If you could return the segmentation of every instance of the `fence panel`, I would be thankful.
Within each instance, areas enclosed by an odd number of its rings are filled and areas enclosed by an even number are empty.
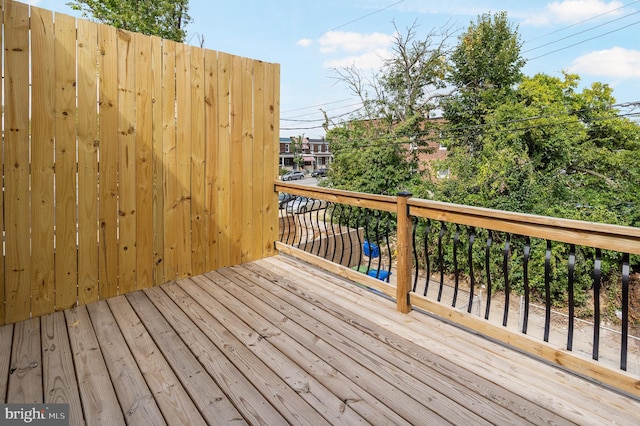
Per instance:
[[[276,151],[279,66],[129,32],[6,0],[3,4],[3,20],[0,35],[4,92],[2,122],[3,136],[1,153],[3,190],[0,199],[0,227],[5,233],[0,265],[0,325],[140,289],[273,254],[277,216],[272,183],[277,176]],[[254,68],[261,69],[254,79]]]

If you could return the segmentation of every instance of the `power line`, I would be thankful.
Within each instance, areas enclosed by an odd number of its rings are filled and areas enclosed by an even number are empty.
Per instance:
[[[640,24],[640,21],[635,21],[635,22],[608,32],[598,35],[567,46],[548,52],[532,58],[529,58],[528,61],[534,60],[546,56],[574,47],[579,45],[605,36],[622,30],[630,27],[634,25]]]
[[[355,19],[348,22],[335,27],[329,29],[323,32],[322,34],[324,34],[346,26],[364,19],[368,17],[373,15],[390,8],[396,5],[404,2],[406,0],[401,0],[382,8],[374,11],[370,13]]]
[[[640,0],[637,0],[614,9],[609,10],[594,16],[585,19],[575,23],[556,30],[550,32],[534,38],[525,42],[525,43],[529,43],[540,39],[548,36],[582,24],[596,19],[600,17],[614,12],[640,2]]]
[[[524,51],[521,53],[525,53],[540,49],[560,42],[576,36],[596,29],[607,25],[611,23],[619,21],[640,13],[640,11],[637,11],[623,16],[603,23],[598,25],[566,36],[561,38],[541,45]]]

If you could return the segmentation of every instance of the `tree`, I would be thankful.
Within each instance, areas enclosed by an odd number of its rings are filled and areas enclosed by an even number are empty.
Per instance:
[[[73,9],[82,12],[83,17],[91,17],[100,22],[120,28],[149,35],[154,35],[179,42],[184,42],[186,35],[185,27],[191,20],[188,11],[188,0],[74,0],[67,4]]]
[[[355,66],[335,70],[337,80],[346,85],[353,94],[359,98],[363,105],[362,109],[352,115],[345,121],[335,123],[326,118],[327,139],[331,144],[335,159],[332,165],[328,184],[338,188],[381,194],[394,194],[400,190],[409,189],[419,181],[417,148],[425,148],[429,114],[437,107],[437,101],[443,94],[438,91],[444,87],[444,79],[447,69],[447,50],[446,43],[449,37],[449,29],[445,28],[438,32],[429,32],[424,39],[417,39],[417,28],[415,24],[402,33],[396,28],[393,46],[393,55],[385,61],[381,69],[372,76],[367,76]]]
[[[444,100],[442,105],[445,118],[450,125],[450,133],[449,146],[464,146],[472,153],[478,149],[479,142],[473,129],[484,124],[486,115],[503,102],[505,98],[510,96],[514,87],[522,78],[522,68],[525,62],[520,53],[522,44],[516,28],[512,27],[504,11],[493,15],[487,14],[480,15],[475,23],[471,23],[466,32],[459,36],[459,41],[451,55],[451,68],[446,80],[456,89],[453,95]]]

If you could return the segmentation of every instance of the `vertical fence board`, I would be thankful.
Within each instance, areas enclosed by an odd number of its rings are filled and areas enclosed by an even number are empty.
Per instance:
[[[262,190],[263,202],[263,236],[264,240],[261,242],[263,249],[261,257],[273,256],[275,253],[275,248],[271,241],[275,241],[277,235],[278,223],[275,219],[278,209],[272,183],[277,178],[277,152],[274,148],[274,144],[279,144],[279,136],[276,131],[278,127],[277,121],[278,117],[279,106],[274,95],[278,78],[278,68],[272,64],[265,64],[265,73],[262,85],[264,89],[264,96],[263,103],[256,107],[264,112],[265,116],[263,124],[264,134],[262,142],[264,157],[263,163],[264,173]]]
[[[217,207],[215,214],[217,225],[216,254],[218,262],[218,267],[225,267],[230,265],[230,221],[231,214],[230,179],[230,117],[230,76],[232,61],[231,55],[224,53],[218,53],[218,90],[217,94],[218,112],[218,155],[216,175]]]
[[[151,37],[150,66],[150,72],[146,77],[151,82],[152,100],[152,129],[153,179],[152,209],[153,213],[153,285],[160,285],[165,282],[164,265],[164,228],[163,177],[163,118],[162,67],[162,40],[158,37]]]
[[[217,199],[216,178],[218,156],[217,154],[218,150],[217,146],[218,142],[217,134],[219,125],[218,120],[217,102],[218,94],[217,79],[218,73],[217,52],[208,50],[205,53],[205,78],[204,82],[205,104],[205,187],[205,204],[207,239],[207,247],[206,270],[214,270],[218,268],[217,245],[218,231],[217,222],[215,217],[217,213]]]
[[[85,304],[98,300],[98,286],[99,278],[98,257],[98,146],[97,75],[97,24],[84,20],[78,20],[78,79],[77,83],[78,99],[78,236],[78,303]]]
[[[32,113],[31,152],[32,161],[32,274],[31,279],[32,315],[37,316],[51,312],[54,308],[54,290],[55,286],[54,265],[54,137],[55,84],[53,66],[54,36],[53,15],[51,11],[32,7],[31,12],[32,48]]]
[[[5,186],[4,193],[5,239],[6,318],[7,322],[16,322],[30,317],[30,235],[29,213],[30,209],[29,178],[29,24],[28,7],[24,4],[9,2],[5,5],[5,34],[4,71],[5,75],[4,84],[5,121],[4,134],[4,156]]]
[[[6,323],[6,300],[5,273],[4,244],[0,250],[0,326]],[[4,230],[4,190],[0,196],[0,230]],[[2,21],[4,29],[4,22],[5,8],[4,3],[0,2],[0,10],[2,13],[0,17],[0,21]],[[5,116],[4,111],[4,98],[3,101],[3,110],[1,116],[0,125],[2,125],[4,130],[5,121],[4,120]],[[0,152],[0,166],[4,165],[4,151],[3,148]],[[4,69],[4,55],[0,55],[0,66],[3,71]],[[0,31],[0,44],[4,47],[3,35],[4,31]]]
[[[178,44],[176,52],[176,89],[177,109],[176,168],[177,188],[176,212],[178,228],[176,252],[177,256],[178,278],[184,278],[191,275],[191,156],[191,86],[191,47],[183,44]]]
[[[206,272],[205,263],[206,265],[207,244],[205,193],[205,138],[204,65],[204,50],[199,48],[192,48],[191,67],[191,138],[192,142],[191,153],[191,232],[192,274],[197,275]]]
[[[76,203],[77,182],[76,146],[76,30],[75,19],[67,15],[55,14],[55,33],[56,37],[54,49],[55,63],[55,75],[57,87],[56,96],[55,147],[55,271],[57,285],[56,290],[56,309],[64,309],[74,306],[77,300],[77,245],[76,234],[77,230]]]
[[[241,245],[242,249],[241,262],[245,263],[255,259],[252,247],[254,236],[254,229],[253,212],[255,208],[254,199],[259,195],[255,191],[262,186],[254,181],[253,172],[253,165],[254,157],[259,154],[254,153],[253,126],[253,61],[247,58],[243,58],[241,75],[242,83],[242,94],[243,94],[241,115],[242,123],[242,139],[241,143],[243,148],[242,153],[243,187],[242,194],[243,198],[242,223],[242,238]]]
[[[177,214],[177,186],[176,129],[175,102],[176,92],[175,76],[176,56],[176,42],[165,41],[163,52],[162,90],[163,134],[163,164],[164,230],[164,274],[167,281],[175,280],[177,276],[177,253],[178,230],[179,224]]]
[[[136,115],[135,102],[135,58],[133,33],[118,29],[117,36],[118,68],[117,74],[118,84],[118,206],[119,233],[118,254],[118,294],[128,293],[136,289],[136,187],[136,150],[135,119]]]
[[[99,161],[99,246],[100,250],[99,263],[99,276],[100,300],[118,295],[117,279],[118,275],[117,204],[118,118],[117,53],[116,29],[105,25],[98,25],[99,59],[99,120],[100,124]]]
[[[156,76],[153,75],[154,70],[151,66],[152,54],[152,38],[139,34],[134,34],[135,58],[135,85],[136,93],[135,100],[136,132],[135,136],[136,180],[135,184],[136,194],[136,268],[137,288],[147,288],[153,286],[153,190],[154,186],[153,175],[153,131],[152,82]]]
[[[242,254],[242,222],[243,212],[246,207],[243,204],[243,193],[245,189],[244,171],[242,165],[243,152],[242,137],[243,126],[242,117],[243,88],[242,81],[242,58],[233,55],[229,74],[230,82],[230,127],[229,162],[231,166],[229,172],[229,201],[232,212],[229,217],[231,223],[229,227],[230,248],[229,265],[241,264]]]
[[[265,78],[265,64],[260,61],[254,61],[254,124],[255,130],[254,143],[257,151],[254,160],[254,182],[256,182],[254,204],[255,202],[253,220],[255,224],[254,231],[256,238],[252,245],[252,250],[254,254],[254,258],[261,258],[263,250],[261,241],[263,240],[265,227],[263,222],[265,211],[264,198],[266,194],[261,193],[265,186],[264,161],[265,157],[264,150],[264,142],[266,135],[264,127],[267,121],[266,113],[262,107],[265,101],[265,95],[263,82]]]

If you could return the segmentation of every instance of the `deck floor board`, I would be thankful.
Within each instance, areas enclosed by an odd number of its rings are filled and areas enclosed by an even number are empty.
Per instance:
[[[296,259],[276,256],[87,305],[9,326],[0,327],[0,395],[4,402],[70,402],[70,424],[159,424],[182,425],[213,424],[557,424],[640,424],[640,401],[615,392],[419,312],[403,315],[395,310],[395,303],[344,279]]]

